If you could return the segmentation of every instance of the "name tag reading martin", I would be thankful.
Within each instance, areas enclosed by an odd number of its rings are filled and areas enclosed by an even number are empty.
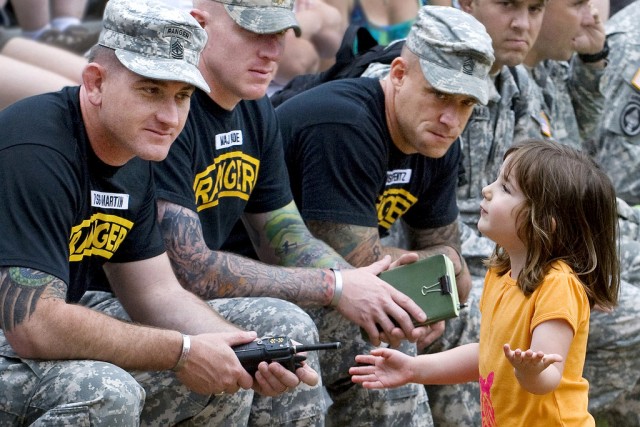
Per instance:
[[[91,206],[95,207],[113,209],[126,210],[128,209],[129,199],[129,194],[113,193],[101,192],[95,191],[91,191]]]

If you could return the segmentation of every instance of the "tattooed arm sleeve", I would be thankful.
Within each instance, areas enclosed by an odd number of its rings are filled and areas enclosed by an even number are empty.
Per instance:
[[[24,357],[37,355],[38,349],[47,345],[42,345],[41,341],[46,342],[46,337],[36,332],[46,323],[39,314],[50,308],[50,302],[64,304],[67,287],[65,283],[56,277],[34,269],[19,267],[1,267],[0,272],[0,326],[4,332],[7,339],[17,353]]]
[[[210,250],[205,243],[201,224],[197,214],[191,210],[175,204],[160,200],[158,204],[160,226],[167,251],[176,275],[183,286],[203,298],[261,296],[271,296],[302,304],[327,305],[333,294],[333,274],[329,269],[289,268],[269,265],[226,252]],[[308,251],[306,255],[298,255],[302,258],[307,255],[309,264],[319,257],[306,247],[306,243],[289,240],[285,231],[281,233],[274,232],[272,240],[279,245],[280,255],[284,260],[294,258],[291,253]],[[257,233],[255,227],[256,221],[252,221],[253,226],[252,233]],[[272,220],[277,223],[277,217]]]
[[[314,237],[305,224],[294,202],[292,202],[282,208],[263,214],[245,214],[244,221],[247,230],[261,260],[273,264],[284,266],[315,267],[351,267],[332,247],[321,240]]]
[[[35,311],[41,299],[59,299],[64,301],[67,288],[63,282],[55,277],[33,269],[17,267],[0,268],[0,326],[6,332],[10,332],[22,324],[28,321]]]
[[[373,227],[358,226],[347,224],[313,220],[308,222],[309,229],[313,235],[325,242],[334,249],[350,263],[357,267],[362,267],[378,260],[388,253],[395,255],[387,251],[381,244],[377,229]],[[404,252],[399,249],[398,252]]]

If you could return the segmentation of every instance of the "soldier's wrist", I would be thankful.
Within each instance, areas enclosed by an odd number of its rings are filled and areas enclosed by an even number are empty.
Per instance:
[[[180,356],[176,364],[172,369],[172,370],[176,372],[182,369],[185,365],[188,359],[189,354],[191,346],[190,336],[182,333],[182,348]]]
[[[336,268],[329,269],[334,273],[335,285],[334,290],[334,294],[330,302],[329,307],[337,307],[341,298],[342,294],[343,286],[343,280],[342,275],[340,270]]]

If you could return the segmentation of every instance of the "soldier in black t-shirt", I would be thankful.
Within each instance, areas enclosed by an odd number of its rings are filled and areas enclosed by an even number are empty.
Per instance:
[[[213,394],[251,388],[273,396],[302,381],[311,385],[318,383],[318,375],[306,365],[293,374],[278,364],[262,364],[255,380],[242,367],[230,346],[252,341],[257,333],[244,330],[225,320],[197,297],[182,288],[173,273],[156,222],[155,194],[150,160],[162,160],[184,125],[194,87],[210,90],[196,66],[207,36],[190,14],[150,1],[111,0],[107,5],[99,45],[93,48],[83,74],[83,85],[23,100],[0,112],[0,231],[0,410],[0,425],[173,425],[184,420],[210,422],[209,415],[228,417],[251,405],[251,393],[238,393],[235,402],[213,399]],[[96,299],[84,299],[86,288],[106,278],[117,295],[94,304]],[[106,315],[116,311],[126,322]]]
[[[396,245],[384,244],[381,239],[398,222],[407,232],[408,248],[423,257],[444,253],[453,261],[460,300],[465,302],[471,289],[471,276],[461,255],[457,222],[456,192],[461,151],[459,138],[476,104],[486,104],[489,98],[488,73],[494,60],[491,40],[483,25],[471,16],[455,8],[425,6],[420,10],[399,57],[393,60],[388,76],[381,80],[362,77],[328,82],[290,98],[276,109],[285,146],[285,155],[295,201],[309,229],[356,266],[377,260],[386,255],[399,256],[407,251]],[[467,337],[462,333],[478,320],[466,309],[436,344],[445,346],[463,342]],[[435,330],[418,342],[419,349],[432,343],[444,329],[440,323]],[[458,414],[448,414],[455,420]]]
[[[312,232],[340,251],[349,261],[375,260],[385,254],[399,255],[406,250],[381,244],[380,239],[399,219],[409,231],[410,249],[419,251],[420,257],[445,252],[454,262],[460,296],[465,301],[471,284],[469,274],[460,255],[457,225],[456,191],[461,151],[459,137],[476,103],[486,103],[488,99],[487,75],[493,61],[492,41],[477,20],[455,9],[428,6],[422,8],[400,56],[393,61],[389,75],[380,81],[368,78],[345,79],[326,83],[295,96],[276,109],[285,145],[285,155],[295,200]]]
[[[322,341],[342,341],[343,347],[336,351],[309,354],[310,362],[320,358],[323,382],[333,401],[327,417],[332,425],[401,425],[428,426],[432,425],[424,388],[414,385],[391,391],[387,390],[355,395],[356,386],[349,380],[348,369],[357,353],[373,347],[361,339],[359,327],[365,328],[376,345],[382,337],[395,345],[408,337],[414,341],[428,332],[428,328],[414,328],[410,317],[424,319],[425,314],[415,303],[375,276],[390,265],[390,257],[372,265],[355,269],[331,248],[308,231],[293,201],[284,160],[281,136],[275,114],[265,93],[282,53],[285,29],[297,29],[290,0],[268,2],[253,0],[196,0],[193,14],[210,36],[200,68],[212,90],[210,94],[196,90],[185,128],[172,147],[166,160],[158,164],[154,170],[157,182],[161,228],[174,269],[182,284],[217,307],[224,307],[231,302],[245,306],[268,295],[302,305],[315,322]],[[284,424],[295,417],[297,425],[324,425],[325,402],[322,393],[311,398],[308,390],[296,389],[286,404],[263,408],[261,420],[271,418],[271,424]],[[220,250],[240,218],[246,227],[260,262]],[[286,319],[281,314],[282,301],[266,312],[250,309],[251,317],[270,323],[275,330],[283,329],[304,335],[306,329],[295,319]],[[398,320],[402,328],[394,328],[393,318]],[[385,329],[382,336],[375,324]],[[265,406],[258,400],[258,409]]]

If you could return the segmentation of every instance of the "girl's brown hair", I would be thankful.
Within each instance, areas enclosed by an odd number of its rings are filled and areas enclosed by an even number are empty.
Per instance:
[[[542,282],[552,263],[561,259],[570,266],[584,285],[591,305],[597,304],[605,308],[612,308],[617,304],[619,285],[619,262],[617,252],[617,216],[615,191],[609,178],[588,155],[570,147],[547,141],[531,139],[513,146],[507,150],[503,159],[510,158],[504,170],[505,179],[512,176],[524,195],[525,200],[517,213],[517,231],[519,238],[528,246],[525,266],[517,278],[518,285],[526,295],[530,295]],[[510,271],[510,260],[503,248],[498,245],[485,265],[496,269],[500,275]]]

